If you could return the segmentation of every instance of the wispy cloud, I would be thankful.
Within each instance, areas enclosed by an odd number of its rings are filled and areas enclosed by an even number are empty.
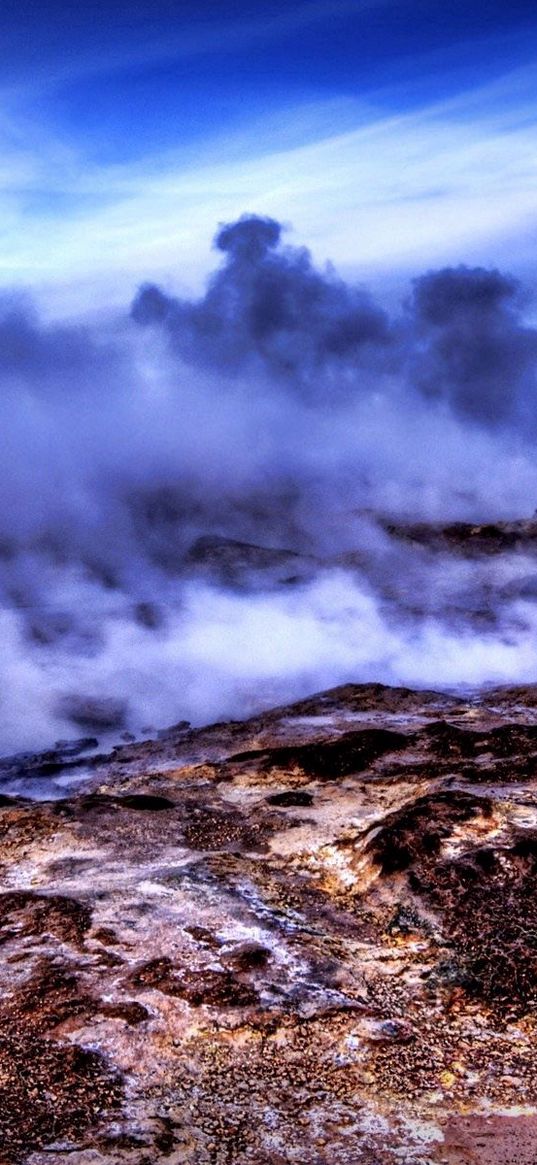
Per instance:
[[[275,14],[261,14],[255,17],[233,17],[210,22],[206,20],[185,20],[183,27],[176,20],[164,33],[160,22],[155,22],[159,33],[152,32],[151,27],[142,35],[125,38],[122,43],[101,44],[91,52],[84,43],[78,52],[73,45],[67,54],[63,45],[57,60],[48,55],[40,68],[39,61],[31,79],[26,65],[19,76],[16,69],[10,86],[3,88],[10,98],[29,99],[64,84],[102,75],[217,54],[221,57],[226,52],[239,52],[262,43],[270,43],[331,19],[368,12],[372,9],[392,6],[395,0],[309,0],[309,2],[290,6]]]
[[[529,69],[448,101],[390,117],[357,102],[353,107],[355,128],[321,134],[305,145],[278,146],[278,134],[264,134],[264,122],[253,124],[231,143],[223,139],[200,145],[196,158],[171,151],[159,157],[143,157],[130,165],[95,165],[75,149],[36,125],[18,133],[15,126],[5,123],[0,128],[6,147],[0,177],[0,206],[5,214],[0,253],[0,267],[4,281],[40,279],[53,310],[63,311],[66,287],[70,304],[79,308],[95,300],[97,282],[104,297],[123,298],[138,279],[157,276],[186,286],[198,283],[211,262],[206,246],[216,223],[252,209],[293,223],[299,235],[310,243],[316,256],[371,277],[443,262],[472,261],[518,265],[528,262],[528,241],[535,227],[535,188],[537,180],[537,132],[532,119],[532,74]],[[312,108],[292,108],[286,113],[300,137],[301,118],[311,131]],[[350,106],[345,105],[345,126],[349,126]],[[335,127],[339,124],[336,104],[332,112]]]

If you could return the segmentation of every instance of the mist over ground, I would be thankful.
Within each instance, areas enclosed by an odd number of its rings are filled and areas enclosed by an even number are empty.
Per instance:
[[[248,215],[218,229],[216,269],[201,300],[184,300],[148,282],[124,310],[92,324],[43,325],[26,295],[5,291],[0,302],[0,403],[4,451],[1,467],[0,570],[2,661],[0,752],[46,747],[93,724],[109,733],[152,731],[174,721],[239,717],[339,682],[379,681],[439,687],[537,678],[537,558],[527,550],[468,557],[395,537],[386,527],[406,522],[492,521],[531,517],[536,507],[537,330],[530,324],[532,301],[507,273],[462,266],[426,273],[412,284],[398,314],[389,313],[362,288],[343,282],[332,268],[315,269],[307,250],[288,245],[282,225],[271,219]]]

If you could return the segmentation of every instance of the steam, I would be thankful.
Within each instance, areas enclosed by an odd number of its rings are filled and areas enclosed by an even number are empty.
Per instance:
[[[150,283],[139,289],[130,311],[90,324],[43,325],[27,297],[5,293],[0,303],[0,418],[5,445],[0,475],[0,617],[3,673],[0,695],[0,752],[37,748],[78,732],[85,706],[119,708],[115,730],[143,731],[175,721],[238,717],[337,682],[371,680],[441,686],[536,678],[537,560],[529,551],[470,559],[402,541],[387,532],[386,521],[528,518],[537,504],[537,470],[532,446],[537,420],[537,332],[526,320],[521,289],[502,273],[462,267],[426,274],[417,280],[395,319],[363,289],[344,283],[331,268],[317,270],[306,250],[285,245],[280,223],[251,215],[221,228],[215,239],[221,262],[200,301],[183,300]]]

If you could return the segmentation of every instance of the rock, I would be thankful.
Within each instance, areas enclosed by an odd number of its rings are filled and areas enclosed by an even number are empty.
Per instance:
[[[189,730],[191,726],[189,721],[183,719],[171,726],[157,731],[156,735],[158,740],[172,740],[177,734],[181,734]]]
[[[246,585],[250,586],[270,587],[284,583],[294,584],[304,582],[313,577],[317,561],[310,556],[302,555],[288,549],[264,547],[214,535],[204,535],[196,540],[187,553],[185,565],[190,571],[202,574],[216,580],[222,584],[234,587]]]
[[[455,522],[450,524],[421,522],[408,524],[385,521],[382,524],[387,533],[401,540],[425,546],[429,549],[453,552],[466,556],[478,556],[498,554],[508,551],[529,551],[534,553],[537,548],[537,520],[534,518],[502,522],[484,523]]]
[[[98,739],[95,737],[84,737],[74,740],[60,740],[56,741],[55,748],[62,756],[66,757],[77,756],[81,753],[98,747]]]

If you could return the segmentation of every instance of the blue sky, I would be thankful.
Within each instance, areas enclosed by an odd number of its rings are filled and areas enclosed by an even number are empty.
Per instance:
[[[533,264],[537,172],[536,105],[537,15],[534,4],[433,0],[309,0],[299,3],[137,2],[93,0],[80,8],[63,0],[4,0],[0,14],[0,277],[4,284],[31,284],[46,309],[56,314],[91,310],[126,297],[139,278],[160,278],[181,289],[198,286],[211,264],[210,241],[217,223],[249,210],[270,213],[293,225],[295,240],[311,245],[316,258],[389,287],[424,267],[457,260],[507,264],[524,274]]]

